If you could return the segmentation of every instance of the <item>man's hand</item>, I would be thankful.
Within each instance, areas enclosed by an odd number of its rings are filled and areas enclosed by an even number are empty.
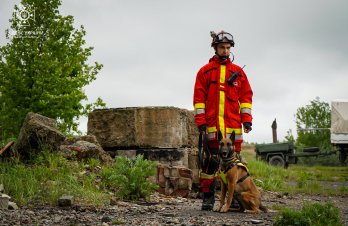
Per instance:
[[[198,127],[200,133],[206,133],[207,125],[205,124],[201,125]]]
[[[252,129],[251,125],[252,127],[252,123],[248,122],[244,122],[243,124],[244,130],[245,133],[249,133]]]

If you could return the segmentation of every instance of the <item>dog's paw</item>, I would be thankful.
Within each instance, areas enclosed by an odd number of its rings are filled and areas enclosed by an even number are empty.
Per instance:
[[[226,205],[228,204],[224,204],[220,210],[220,212],[224,213],[228,212],[229,208],[230,207]]]
[[[213,209],[214,212],[219,212],[221,208],[221,206],[220,205],[216,205]]]

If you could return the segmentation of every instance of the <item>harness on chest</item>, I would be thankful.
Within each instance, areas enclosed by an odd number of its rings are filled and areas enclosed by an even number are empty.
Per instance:
[[[223,182],[225,184],[229,183],[227,182],[226,173],[232,168],[236,166],[239,166],[244,168],[247,172],[247,174],[239,179],[237,182],[237,183],[241,183],[242,182],[247,178],[250,176],[247,166],[243,164],[240,160],[236,159],[234,159],[227,161],[223,161],[221,167],[220,165],[220,169],[217,173],[217,174]]]

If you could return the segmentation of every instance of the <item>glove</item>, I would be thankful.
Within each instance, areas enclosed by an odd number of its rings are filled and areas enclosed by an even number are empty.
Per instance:
[[[202,124],[204,125],[200,125],[198,128],[200,133],[204,132],[205,134],[207,126],[206,124]]]
[[[250,130],[251,132],[252,128],[251,125],[252,127],[252,123],[250,122],[244,122],[243,125],[244,129]]]

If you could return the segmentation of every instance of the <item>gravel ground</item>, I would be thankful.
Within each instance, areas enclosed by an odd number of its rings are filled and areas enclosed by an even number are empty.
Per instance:
[[[75,206],[68,208],[50,207],[46,206],[31,208],[22,207],[17,210],[0,210],[0,225],[86,225],[189,225],[272,225],[273,219],[277,214],[277,210],[281,207],[290,207],[296,209],[302,208],[303,203],[327,202],[331,201],[335,206],[339,208],[343,225],[348,225],[348,196],[333,196],[311,195],[298,194],[296,195],[285,195],[281,193],[267,192],[263,192],[263,203],[269,208],[270,212],[257,215],[252,214],[232,212],[224,213],[218,213],[210,211],[200,211],[201,199],[191,199],[167,197],[157,194],[153,195],[149,203],[143,202],[133,203],[117,201],[115,205],[102,208]]]

